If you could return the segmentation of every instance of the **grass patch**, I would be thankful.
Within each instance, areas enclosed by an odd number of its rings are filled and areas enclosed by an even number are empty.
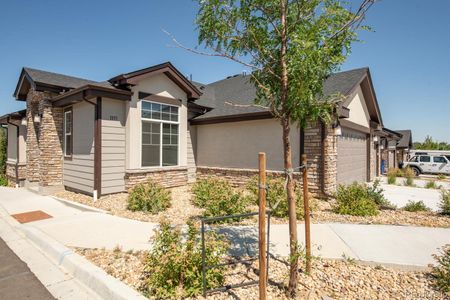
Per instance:
[[[430,189],[436,189],[439,187],[437,186],[435,181],[428,181],[425,186],[425,188]]]

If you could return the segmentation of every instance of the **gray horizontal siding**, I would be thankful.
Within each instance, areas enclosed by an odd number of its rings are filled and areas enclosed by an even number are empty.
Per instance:
[[[93,106],[85,102],[81,102],[72,106],[73,112],[73,154],[71,160],[64,160],[63,180],[65,186],[85,192],[89,194],[92,194],[94,187],[94,132],[95,114]]]
[[[102,107],[102,182],[102,194],[116,193],[125,191],[125,182],[124,178],[125,174],[125,153],[126,149],[125,130],[125,105],[123,102],[114,100],[104,100]]]

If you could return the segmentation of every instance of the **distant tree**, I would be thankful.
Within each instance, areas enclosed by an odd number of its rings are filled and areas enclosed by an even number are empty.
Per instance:
[[[434,141],[432,137],[427,135],[423,143],[419,142],[414,142],[414,148],[420,150],[450,150],[450,144],[446,142],[442,142]]]

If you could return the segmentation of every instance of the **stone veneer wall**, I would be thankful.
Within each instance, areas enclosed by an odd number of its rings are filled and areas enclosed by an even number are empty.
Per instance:
[[[334,133],[334,130],[328,125],[325,129],[324,151],[325,157],[324,156],[325,162],[324,166],[325,168],[323,175],[324,177],[324,191],[328,196],[336,192],[337,186],[337,137]]]
[[[259,171],[255,169],[243,169],[229,168],[207,167],[197,167],[197,179],[216,178],[221,179],[225,179],[234,187],[242,187],[246,185],[249,180],[253,177],[258,175]],[[268,171],[267,174],[276,177],[285,177],[284,172],[280,171]],[[301,174],[298,172],[294,172],[294,180],[301,180]]]
[[[188,172],[187,168],[177,168],[173,169],[160,169],[145,171],[141,170],[133,171],[127,171],[125,175],[125,186],[127,191],[135,185],[146,181],[150,179],[158,183],[167,188],[172,187],[182,186],[187,184],[188,178],[187,172]]]
[[[16,163],[7,163],[6,166],[6,176],[10,184],[10,185],[14,185],[19,182],[26,179],[26,165],[24,164],[20,165],[16,165]],[[16,168],[17,170],[17,175],[16,172]]]
[[[27,166],[26,179],[31,182],[39,182],[39,186],[47,186],[62,185],[63,156],[62,150],[63,118],[63,108],[52,107],[50,100],[51,96],[49,93],[38,92],[31,89],[27,96],[27,157]],[[41,119],[39,123],[34,123],[34,116],[41,115]]]

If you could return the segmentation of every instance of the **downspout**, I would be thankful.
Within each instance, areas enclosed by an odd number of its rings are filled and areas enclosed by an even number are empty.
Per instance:
[[[18,181],[19,175],[18,171],[19,157],[19,152],[20,154],[19,147],[19,126],[10,122],[10,118],[8,115],[7,120],[7,124],[16,127],[16,157],[15,172],[16,182],[15,187],[18,188]],[[8,131],[7,133],[7,140],[8,138]]]
[[[94,183],[93,198],[94,202],[98,200],[101,196],[101,147],[101,110],[102,98],[97,96],[97,102],[95,103],[91,101],[86,98],[85,91],[83,91],[82,99],[95,107],[95,113],[94,136]]]

